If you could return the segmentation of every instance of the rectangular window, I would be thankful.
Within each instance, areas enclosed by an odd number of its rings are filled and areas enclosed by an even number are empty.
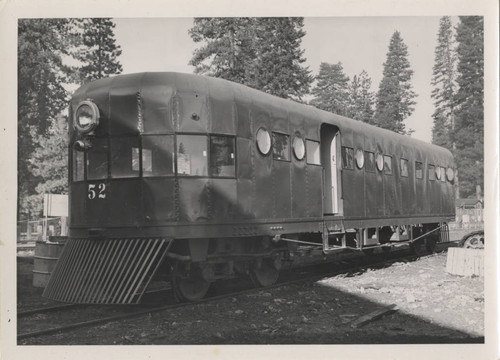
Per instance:
[[[199,135],[177,135],[177,169],[178,175],[197,176],[208,176],[207,155],[207,137]]]
[[[435,170],[435,166],[430,164],[428,166],[428,179],[430,180],[434,180],[436,179],[435,174],[436,176]]]
[[[423,179],[423,163],[418,161],[415,161],[415,177],[418,179]]]
[[[446,182],[446,169],[443,167],[441,167],[440,170],[441,176],[440,178],[442,182]]]
[[[403,177],[408,177],[408,160],[403,158],[400,158],[400,176]]]
[[[354,151],[352,148],[346,147],[341,147],[342,167],[345,169],[354,169]]]
[[[103,179],[107,178],[108,174],[108,143],[106,138],[97,138],[92,141],[92,146],[87,152],[87,180],[94,180]]]
[[[83,181],[84,179],[84,153],[85,152],[74,149],[72,155],[72,165],[73,175],[72,177],[73,181]]]
[[[289,136],[287,135],[273,132],[273,158],[279,160],[283,160],[290,161],[290,145]]]
[[[138,177],[140,173],[139,170],[139,139],[135,137],[125,137],[121,138],[111,138],[111,178],[119,178]]]
[[[142,169],[144,177],[165,176],[174,175],[174,136],[170,135],[149,135],[147,136],[143,136],[142,141]]]
[[[368,172],[375,172],[375,156],[373,152],[371,152],[365,151],[365,171]]]
[[[210,175],[220,177],[235,177],[235,140],[233,137],[223,136],[210,136]]]
[[[384,173],[388,175],[392,175],[392,157],[388,155],[385,155],[383,156],[384,160]]]
[[[307,162],[308,164],[317,165],[321,165],[320,158],[320,143],[315,141],[310,140],[306,140],[306,156]]]

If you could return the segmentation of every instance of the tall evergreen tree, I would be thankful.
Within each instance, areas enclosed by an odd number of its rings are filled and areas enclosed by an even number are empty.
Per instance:
[[[354,119],[369,123],[372,123],[373,113],[374,95],[371,89],[371,79],[364,69],[360,74],[354,76],[349,87],[349,103],[347,116]]]
[[[483,187],[484,153],[483,154],[484,138],[484,32],[483,17],[477,16],[462,16],[457,27],[456,39],[458,44],[457,51],[458,62],[457,71],[458,75],[457,82],[459,87],[454,99],[455,113],[455,128],[453,132],[453,140],[455,144],[455,161],[457,162],[458,174],[460,182],[460,196],[465,197],[475,194],[476,186]]]
[[[411,115],[414,109],[416,93],[412,90],[411,79],[413,74],[408,59],[408,51],[399,32],[395,30],[390,41],[386,62],[382,65],[384,65],[383,75],[376,98],[376,109],[374,117],[374,125],[394,131],[401,134],[408,134],[412,131],[407,131],[403,122],[407,117]]]
[[[431,84],[433,88],[431,96],[434,101],[435,110],[433,114],[433,119],[432,142],[436,144],[452,150],[454,146],[451,138],[454,127],[454,97],[456,90],[456,55],[455,50],[454,35],[450,17],[441,17],[438,35],[438,43],[435,50],[435,59]]]
[[[246,85],[281,97],[299,100],[308,93],[310,84],[312,80],[309,70],[301,65],[305,60],[303,56],[304,51],[300,49],[301,40],[304,35],[302,18],[198,18],[194,20],[194,25],[188,32],[195,43],[204,43],[200,48],[196,49],[190,62],[195,68],[196,73],[219,77]]]
[[[29,195],[34,194],[41,179],[39,175],[32,173],[30,160],[34,151],[41,146],[37,141],[40,136],[47,136],[49,129],[59,113],[67,106],[68,95],[63,86],[67,81],[72,69],[64,65],[62,57],[70,55],[72,27],[66,19],[20,19],[18,23],[18,206],[18,218],[23,217],[28,214],[29,204],[24,201]]]
[[[68,136],[68,121],[66,117],[60,115],[53,121],[46,134],[37,136],[35,140],[38,145],[29,160],[31,173],[41,179],[35,189],[36,193],[28,196],[23,200],[29,210],[31,218],[38,215],[42,208],[42,194],[49,193],[62,194],[67,193],[68,187],[67,181],[68,145],[69,141]]]
[[[311,101],[311,104],[320,109],[340,115],[347,115],[348,111],[349,95],[349,91],[348,87],[349,77],[345,75],[341,62],[334,64],[330,64],[323,62],[320,65],[319,73],[316,79],[317,83],[312,92],[314,97]]]
[[[79,70],[79,75],[82,82],[87,82],[123,72],[122,67],[118,59],[122,52],[120,47],[116,42],[114,31],[115,25],[111,19],[107,18],[89,18],[87,19],[81,19],[81,25],[83,29],[81,46],[79,51],[76,54],[76,58],[83,63]]]

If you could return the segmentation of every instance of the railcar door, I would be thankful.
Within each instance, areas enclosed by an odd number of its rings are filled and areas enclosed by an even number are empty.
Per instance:
[[[336,133],[331,142],[330,149],[330,156],[331,166],[330,170],[331,174],[331,201],[332,213],[338,213],[337,194],[337,188],[338,190],[337,181],[337,156],[336,149],[337,149],[336,145],[337,141],[336,141],[338,132]]]
[[[323,204],[323,210],[324,214],[337,214],[341,212],[339,204],[339,199],[341,192],[341,188],[339,170],[339,163],[340,133],[337,127],[327,124],[323,124],[321,128],[321,163],[324,169],[323,195],[324,199]]]

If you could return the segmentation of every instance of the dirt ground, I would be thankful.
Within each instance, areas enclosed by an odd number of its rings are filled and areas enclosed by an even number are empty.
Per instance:
[[[447,251],[427,256],[412,262],[398,262],[381,269],[369,269],[361,273],[341,275],[306,284],[292,285],[270,290],[263,289],[254,293],[169,311],[107,324],[94,328],[79,329],[71,332],[26,340],[22,344],[64,344],[97,345],[130,344],[140,345],[181,344],[407,344],[430,343],[484,343],[484,286],[482,277],[459,277],[445,273]],[[30,261],[18,261],[18,310],[28,308],[40,301],[41,290],[29,288]],[[353,326],[362,317],[389,305],[395,305],[393,311],[358,327]]]

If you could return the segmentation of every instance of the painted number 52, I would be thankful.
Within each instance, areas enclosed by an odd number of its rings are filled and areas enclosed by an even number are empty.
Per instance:
[[[101,199],[105,199],[106,197],[105,188],[106,190],[106,186],[103,182],[98,184],[88,184],[88,198],[91,200],[98,198]]]

